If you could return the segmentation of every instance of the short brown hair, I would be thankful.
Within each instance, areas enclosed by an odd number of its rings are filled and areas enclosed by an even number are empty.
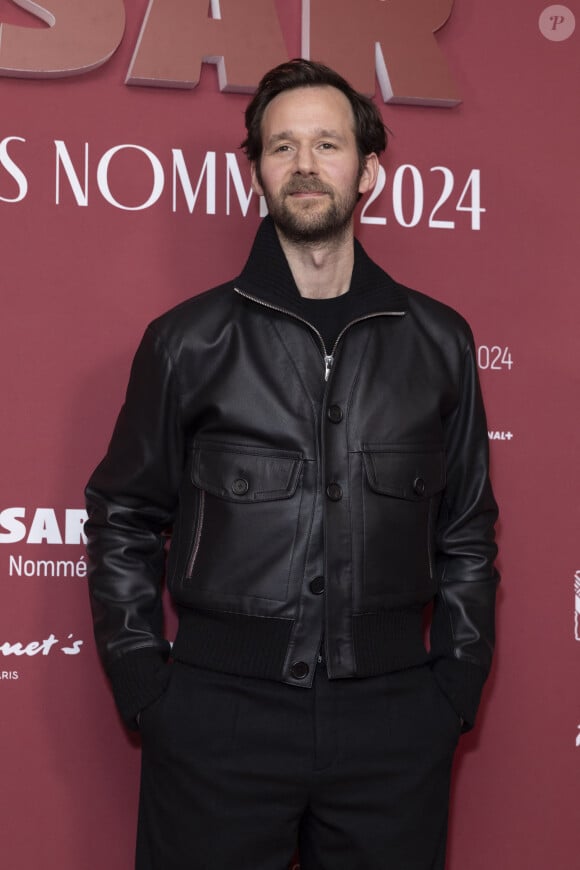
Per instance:
[[[357,147],[361,161],[371,153],[381,154],[387,146],[387,132],[378,109],[371,99],[359,93],[338,73],[321,63],[300,58],[295,58],[272,69],[263,76],[254,95],[245,112],[245,121],[247,136],[241,146],[250,161],[258,162],[261,156],[263,147],[261,129],[262,119],[267,105],[277,96],[284,91],[299,88],[321,86],[331,86],[342,92],[350,102],[355,120],[355,134]]]

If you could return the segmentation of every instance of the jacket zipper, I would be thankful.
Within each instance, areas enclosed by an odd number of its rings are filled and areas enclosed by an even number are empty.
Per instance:
[[[318,338],[321,346],[324,365],[324,380],[328,384],[338,344],[345,332],[354,324],[379,316],[403,316],[405,311],[379,311],[357,318],[346,325],[340,332],[335,341],[330,354],[328,354],[322,335],[310,322],[291,311],[264,301],[235,287],[234,289],[239,295],[267,308],[294,318],[307,326]],[[320,666],[324,660],[323,656],[326,654],[326,659],[328,663],[328,652],[325,648],[327,636],[323,627],[324,643],[320,645],[317,656],[317,662]],[[321,466],[324,462],[324,447],[321,443]],[[325,402],[328,387],[328,385],[325,389]]]
[[[205,497],[205,493],[202,489],[200,493],[197,518],[197,522],[192,549],[186,568],[186,579],[191,580],[197,556],[199,549],[204,517]]]
[[[378,311],[355,319],[349,322],[341,331],[335,341],[330,354],[328,354],[323,338],[319,331],[308,321],[304,318],[284,308],[272,304],[249,294],[236,287],[234,289],[239,295],[267,308],[289,316],[301,322],[311,329],[317,336],[321,346],[324,365],[324,378],[327,383],[334,363],[334,359],[338,344],[345,332],[354,324],[379,316],[402,316],[406,313],[403,311]]]

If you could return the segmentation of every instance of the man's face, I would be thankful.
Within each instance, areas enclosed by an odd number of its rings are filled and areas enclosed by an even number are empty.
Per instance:
[[[376,155],[370,155],[361,162],[356,143],[353,112],[348,100],[342,92],[331,86],[295,88],[280,94],[267,105],[262,121],[262,153],[259,164],[252,164],[253,191],[265,196],[270,214],[281,233],[289,240],[300,243],[325,242],[342,235],[352,222],[352,215],[360,193],[368,191],[374,185],[378,163]]]

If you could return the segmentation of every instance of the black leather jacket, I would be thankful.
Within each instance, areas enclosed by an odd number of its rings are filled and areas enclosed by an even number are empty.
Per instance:
[[[493,527],[497,512],[488,478],[488,441],[471,334],[464,320],[450,308],[395,283],[357,247],[351,289],[358,294],[357,313],[328,354],[317,332],[281,301],[275,289],[293,280],[271,224],[263,224],[241,277],[181,304],[150,325],[135,358],[126,398],[108,452],[87,486],[90,583],[96,638],[122,714],[128,722],[164,688],[170,646],[163,636],[161,594],[167,535],[172,533],[166,580],[180,620],[172,655],[196,665],[309,687],[320,655],[331,679],[368,676],[432,661],[434,675],[469,728],[492,655],[496,577]],[[424,644],[424,608],[433,602],[429,657]]]

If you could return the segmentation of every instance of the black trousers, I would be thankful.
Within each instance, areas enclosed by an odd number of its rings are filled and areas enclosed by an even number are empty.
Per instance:
[[[437,684],[428,666],[368,679],[329,680],[320,666],[312,689],[303,689],[268,681],[212,672],[175,662],[167,693],[142,715],[142,771],[136,870],[287,870],[298,844],[302,870],[440,870],[444,869],[450,771],[460,728],[459,718]]]

